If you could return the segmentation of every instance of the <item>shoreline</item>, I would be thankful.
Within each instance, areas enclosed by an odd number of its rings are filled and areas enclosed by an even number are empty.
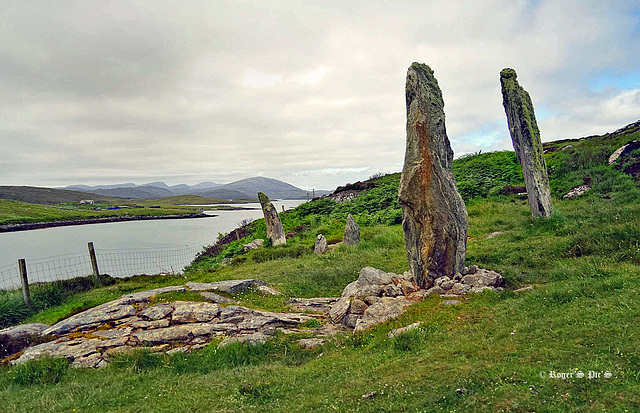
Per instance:
[[[25,231],[49,228],[54,227],[83,225],[104,223],[133,221],[144,220],[179,219],[205,218],[218,216],[201,213],[188,213],[190,214],[178,215],[140,216],[111,216],[72,220],[42,222],[11,224],[0,225],[0,233],[11,232]]]

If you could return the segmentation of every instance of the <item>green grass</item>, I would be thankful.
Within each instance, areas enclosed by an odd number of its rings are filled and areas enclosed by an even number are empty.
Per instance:
[[[97,218],[104,217],[127,216],[147,216],[180,215],[194,213],[193,208],[184,207],[166,206],[159,208],[126,208],[115,210],[106,210],[96,211],[87,206],[71,205],[60,205],[56,206],[32,204],[16,201],[0,200],[0,225],[43,222],[64,221]]]
[[[503,272],[509,290],[472,296],[457,307],[442,307],[438,296],[412,306],[405,314],[360,335],[338,335],[316,350],[302,350],[295,341],[310,334],[303,332],[292,336],[278,335],[273,341],[252,348],[236,344],[218,351],[215,344],[191,354],[159,355],[143,351],[121,356],[101,371],[73,370],[48,360],[17,368],[0,367],[0,405],[8,411],[167,412],[303,411],[550,412],[640,412],[640,201],[640,193],[632,178],[602,163],[614,149],[637,135],[629,134],[571,142],[575,148],[547,154],[556,213],[551,219],[532,219],[526,201],[499,193],[504,184],[518,184],[510,153],[483,154],[456,161],[458,179],[475,192],[465,195],[469,217],[468,263]],[[233,297],[249,307],[285,311],[288,297],[337,296],[365,265],[400,273],[407,269],[401,226],[393,224],[399,207],[394,201],[398,175],[382,177],[377,186],[352,203],[318,202],[304,205],[282,216],[286,231],[299,231],[286,245],[241,254],[237,245],[264,235],[264,222],[251,223],[252,235],[227,246],[218,257],[210,257],[193,266],[184,277],[138,277],[117,282],[115,290],[104,287],[66,297],[63,304],[42,310],[30,320],[51,322],[86,305],[96,305],[132,291],[192,282],[256,277],[270,283],[285,295],[268,297],[253,291]],[[311,250],[317,233],[335,241],[341,240],[345,215],[351,212],[362,226],[362,244],[317,256]],[[593,190],[578,200],[559,200],[560,196],[585,178],[592,177]],[[389,339],[387,331],[420,321],[420,328]],[[577,372],[600,371],[601,378],[576,378]],[[190,298],[181,293],[159,296],[158,301]],[[547,377],[551,371],[574,374],[566,380]],[[510,290],[531,283],[535,289],[518,294]],[[221,265],[221,256],[239,259],[234,265]],[[503,233],[490,239],[486,235],[498,231]]]

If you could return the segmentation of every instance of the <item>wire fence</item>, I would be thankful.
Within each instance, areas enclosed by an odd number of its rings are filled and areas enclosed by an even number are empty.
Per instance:
[[[202,249],[202,245],[192,245],[177,249],[129,251],[117,250],[96,250],[96,257],[99,273],[121,278],[144,274],[149,275],[165,273],[173,274],[182,272]],[[26,266],[29,284],[44,282],[60,281],[76,277],[93,275],[93,269],[90,254],[86,252],[74,254],[61,255],[26,261]],[[16,264],[0,268],[0,290],[8,290],[21,288],[21,275],[17,260]]]

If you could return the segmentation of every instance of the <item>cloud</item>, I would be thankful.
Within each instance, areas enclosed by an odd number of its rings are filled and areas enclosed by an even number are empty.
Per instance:
[[[431,65],[444,95],[448,134],[456,154],[511,148],[498,83],[501,68],[513,67],[534,101],[544,141],[612,131],[637,119],[640,44],[637,18],[640,2],[490,0],[460,4],[446,1],[369,3],[358,1],[241,3],[226,1],[57,1],[10,1],[0,12],[2,42],[0,46],[0,138],[4,155],[0,161],[1,184],[56,185],[161,180],[173,183],[213,180],[223,182],[258,175],[282,179],[304,188],[331,188],[381,172],[400,171],[404,153],[405,125],[404,81],[407,67],[415,60]]]

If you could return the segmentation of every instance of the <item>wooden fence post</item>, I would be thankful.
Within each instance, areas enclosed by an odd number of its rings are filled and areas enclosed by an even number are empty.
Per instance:
[[[22,286],[22,290],[24,302],[27,308],[31,309],[32,307],[28,280],[26,263],[25,259],[19,259],[18,262],[19,269],[21,282]]]
[[[88,248],[92,266],[94,279],[95,283],[98,284],[100,283],[99,278],[99,272],[97,260],[94,247],[93,242],[88,242]]]

